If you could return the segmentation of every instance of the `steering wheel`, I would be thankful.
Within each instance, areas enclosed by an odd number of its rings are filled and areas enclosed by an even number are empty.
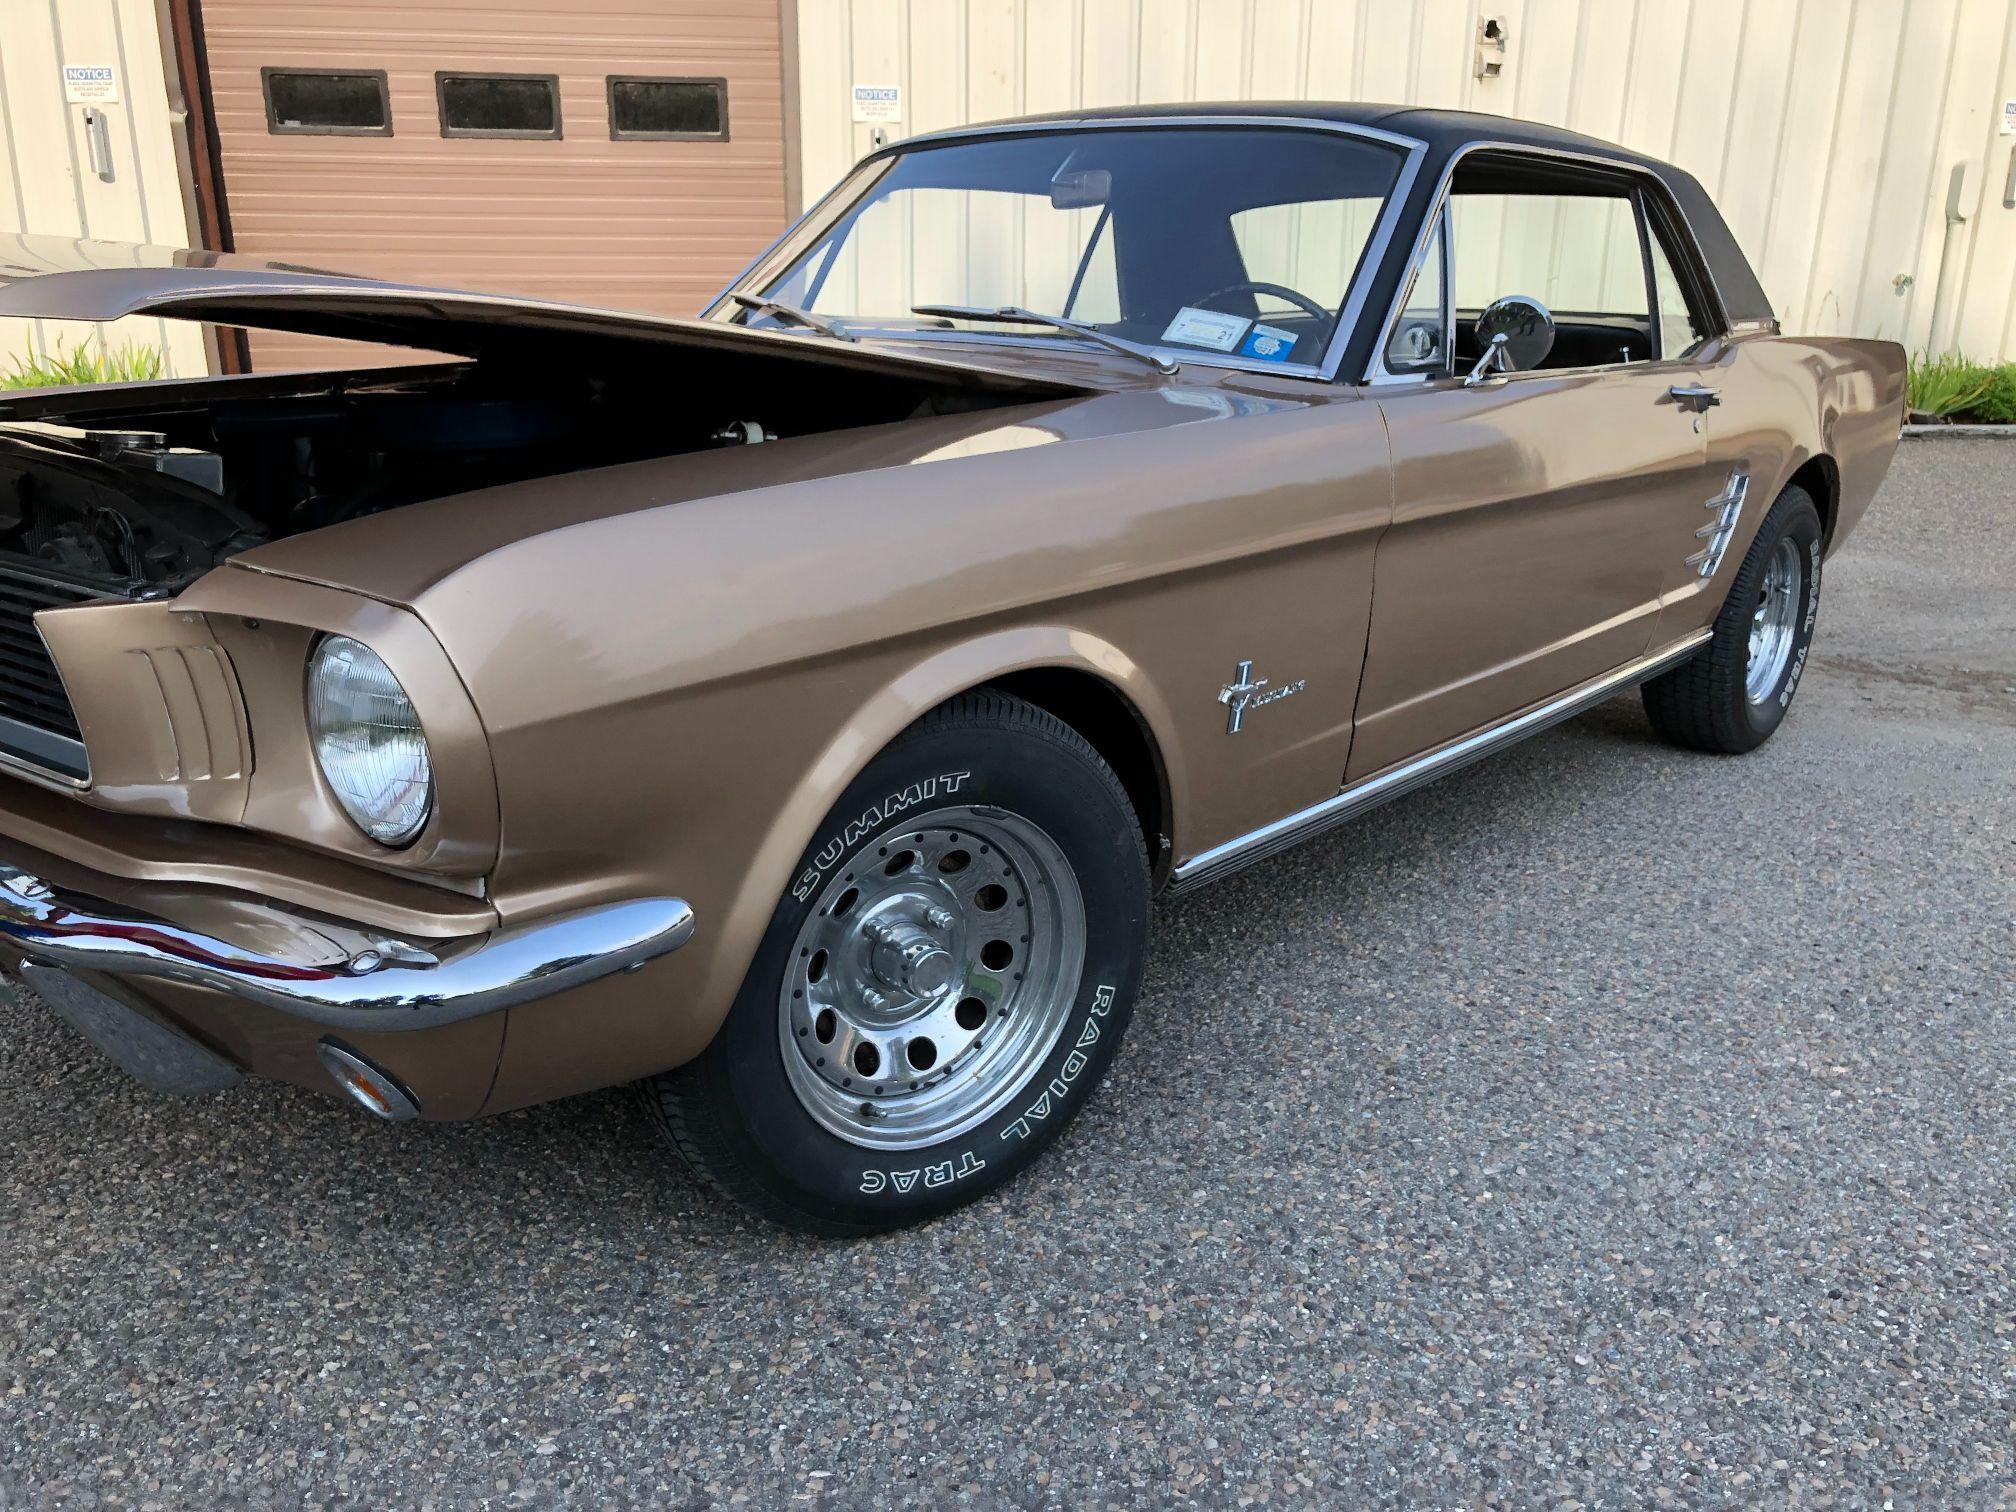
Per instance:
[[[1310,297],[1283,285],[1269,282],[1246,280],[1227,285],[1196,301],[1196,308],[1208,308],[1212,301],[1224,296],[1243,292],[1265,294],[1282,300],[1294,305],[1320,322],[1328,322],[1332,314]]]

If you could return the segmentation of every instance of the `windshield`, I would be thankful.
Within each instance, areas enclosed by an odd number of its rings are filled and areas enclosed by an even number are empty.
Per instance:
[[[873,163],[765,262],[745,288],[833,323],[849,334],[920,336],[966,331],[1054,342],[1059,333],[1033,326],[914,313],[920,306],[1010,307],[1078,322],[1179,357],[1310,368],[1321,365],[1369,239],[1403,164],[1400,152],[1382,143],[1336,132],[1288,128],[1186,126],[1051,131],[922,147]],[[804,331],[788,314],[724,305],[716,318]]]

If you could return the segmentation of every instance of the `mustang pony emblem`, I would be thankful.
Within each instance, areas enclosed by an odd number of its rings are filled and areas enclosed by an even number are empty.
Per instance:
[[[1306,688],[1306,678],[1261,692],[1269,687],[1270,679],[1253,677],[1253,661],[1243,660],[1238,663],[1235,679],[1220,690],[1217,700],[1228,708],[1227,735],[1241,733],[1244,715],[1248,711],[1297,694]]]

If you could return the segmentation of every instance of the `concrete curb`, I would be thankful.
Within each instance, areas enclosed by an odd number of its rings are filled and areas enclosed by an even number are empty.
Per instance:
[[[2016,425],[2006,424],[1907,424],[1902,427],[1902,435],[1923,437],[1946,436],[1980,438],[1985,437],[2007,439],[2016,439]]]

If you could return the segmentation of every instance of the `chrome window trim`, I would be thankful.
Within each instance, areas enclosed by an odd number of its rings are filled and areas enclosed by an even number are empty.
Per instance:
[[[1662,314],[1653,259],[1653,250],[1655,234],[1642,186],[1634,190],[1631,196],[1633,215],[1641,259],[1641,273],[1645,286],[1648,314],[1648,335],[1651,360],[1657,361],[1668,356],[1662,324]]]
[[[709,320],[723,307],[731,294],[741,289],[752,274],[772,257],[792,235],[819,215],[832,203],[868,162],[882,154],[876,153],[860,160],[850,168],[811,205],[788,225],[703,306],[696,318]]]
[[[1402,161],[1379,218],[1368,237],[1320,365],[1267,363],[1186,347],[1151,346],[1152,351],[1192,365],[1335,382],[1349,339],[1362,319],[1372,285],[1387,260],[1428,148],[1425,141],[1375,127],[1313,118],[1199,113],[1190,115],[1077,118],[1038,122],[1011,122],[943,130],[904,139],[864,156],[825,196],[781,234],[704,308],[700,318],[713,318],[727,300],[803,226],[810,222],[866,165],[921,148],[928,150],[977,139],[1094,130],[1205,128],[1293,129],[1326,132],[1374,142],[1402,152]],[[995,344],[1026,347],[1033,338],[996,335]]]
[[[1371,385],[1422,383],[1444,375],[1391,373],[1384,368],[1384,354],[1414,275],[1425,254],[1431,229],[1447,206],[1454,173],[1463,160],[1475,152],[1495,152],[1524,157],[1541,157],[1583,164],[1630,176],[1639,190],[1656,189],[1692,244],[1689,250],[1698,265],[1715,307],[1709,316],[1717,326],[1703,340],[1731,331],[1726,304],[1707,260],[1699,253],[1699,237],[1678,201],[1653,172],[1627,160],[1597,154],[1490,139],[1473,141],[1452,152],[1443,168],[1430,208],[1423,217],[1406,269],[1371,352],[1364,381]],[[1455,305],[1452,277],[1446,291],[1452,322]],[[1573,371],[1604,371],[1614,364]],[[1453,239],[1444,238],[1453,260]]]
[[[1379,386],[1423,382],[1453,375],[1453,343],[1456,320],[1453,293],[1453,228],[1446,198],[1442,199],[1426,222],[1428,229],[1411,255],[1385,327],[1372,353],[1370,384]],[[1441,232],[1443,297],[1443,353],[1448,372],[1427,371],[1392,373],[1385,363],[1386,352],[1419,274],[1426,261],[1428,245],[1433,241],[1438,226]]]
[[[1395,147],[1425,151],[1427,145],[1423,140],[1369,125],[1313,117],[1201,112],[1117,117],[1074,117],[1032,121],[1008,121],[944,129],[901,139],[864,156],[861,163],[907,151],[922,145],[936,147],[967,139],[999,136],[1047,134],[1051,132],[1172,126],[1259,126],[1324,131],[1376,140]]]
[[[1544,702],[1372,776],[1347,785],[1332,797],[1192,856],[1172,869],[1167,890],[1171,895],[1183,893],[1286,850],[1333,827],[1579,713],[1687,658],[1713,636],[1706,628]]]

